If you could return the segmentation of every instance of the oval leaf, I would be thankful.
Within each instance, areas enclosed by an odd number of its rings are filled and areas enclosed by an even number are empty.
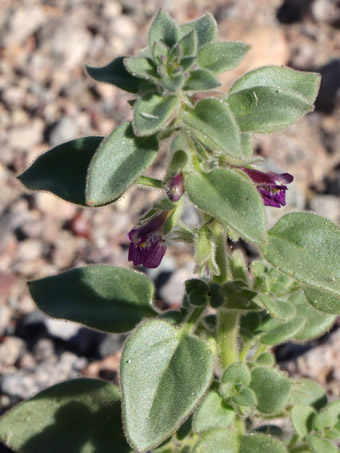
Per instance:
[[[260,412],[267,414],[273,414],[278,412],[284,408],[288,400],[291,387],[291,383],[287,377],[282,372],[266,367],[260,367],[255,369],[251,372],[252,376],[250,387],[254,392],[257,398],[258,403],[257,407]]]
[[[217,38],[217,24],[215,19],[212,14],[208,13],[198,19],[180,25],[179,30],[180,37],[182,37],[189,33],[190,31],[195,30],[197,36],[198,44],[198,48],[200,48],[207,44],[216,40]]]
[[[146,57],[125,57],[124,60],[124,65],[130,77],[132,76],[147,80],[154,82],[157,82],[159,78],[156,67],[152,60]],[[144,82],[140,82],[141,85]]]
[[[263,249],[264,256],[272,265],[283,272],[317,290],[329,294],[334,299],[339,298],[339,305],[333,303],[332,308],[340,314],[340,268],[336,265],[340,260],[340,229],[328,219],[311,213],[292,213],[282,217],[270,231],[268,244]],[[322,310],[323,304],[316,304],[315,308]]]
[[[263,243],[266,239],[266,223],[263,202],[254,185],[253,185],[239,173],[226,169],[216,169],[207,174],[190,173],[186,179],[186,187],[190,200],[201,209],[217,218],[220,221],[235,230],[245,239],[256,244]]]
[[[288,300],[294,306],[296,310],[297,316],[301,316],[305,318],[306,322],[304,326],[294,337],[294,339],[299,340],[309,340],[320,336],[328,330],[334,322],[337,316],[329,314],[326,314],[316,309],[311,305],[307,302],[305,295],[302,293],[295,293],[290,296]]]
[[[183,121],[198,134],[203,143],[209,147],[216,148],[224,152],[237,159],[242,158],[241,145],[241,139],[238,126],[227,104],[219,100],[210,98],[202,100],[196,104],[194,109],[186,111],[183,116]]]
[[[152,307],[153,286],[150,280],[143,274],[134,271],[116,267],[103,265],[98,265],[75,269],[53,276],[29,282],[29,288],[32,298],[40,309],[53,318],[64,319],[82,324],[92,328],[107,332],[117,333],[131,330],[145,317],[149,317],[156,314]]]
[[[185,334],[164,321],[154,320],[141,325],[128,339],[123,350],[121,362],[121,383],[123,399],[123,408],[126,432],[131,445],[135,450],[144,452],[157,446],[172,434],[191,413],[210,385],[213,371],[213,357],[206,343],[198,338]]]
[[[88,172],[88,176],[86,190],[86,198],[88,206],[98,206],[107,204],[119,198],[139,177],[151,164],[157,155],[158,147],[158,142],[157,137],[139,138],[134,135],[132,128],[131,123],[127,122],[115,129],[106,139],[102,141],[91,162]]]
[[[295,381],[293,389],[290,396],[290,403],[294,405],[308,405],[313,407],[317,410],[319,410],[327,404],[327,400],[326,393],[325,389],[320,385],[313,381],[306,379],[300,379]]]
[[[221,85],[218,79],[215,78],[213,74],[209,71],[205,69],[198,69],[190,72],[190,76],[189,77],[184,85],[183,89],[187,91],[198,91],[209,90],[217,87]]]
[[[268,311],[273,317],[283,321],[287,321],[292,319],[296,314],[296,310],[293,303],[288,302],[266,294],[259,294],[259,301]]]
[[[312,453],[338,453],[338,449],[334,443],[317,435],[313,434],[311,434],[307,436],[307,441],[312,450]]]
[[[87,74],[96,81],[100,82],[109,83],[118,87],[119,88],[131,93],[137,93],[140,87],[143,82],[137,79],[130,74],[126,69],[123,63],[125,57],[123,56],[115,59],[108,64],[102,67],[96,67],[89,65],[85,66]]]
[[[193,432],[199,433],[208,430],[212,428],[227,428],[233,421],[235,417],[235,413],[232,407],[226,404],[222,398],[217,391],[211,391],[205,398],[195,414],[193,421]]]
[[[303,287],[304,294],[307,300],[313,307],[319,311],[330,314],[340,314],[340,296],[336,295],[314,288],[309,287],[305,286],[307,287]]]
[[[241,444],[240,446],[239,453],[287,453],[287,450],[283,444],[278,440],[272,437],[267,436],[263,434],[252,434],[248,436],[243,436],[241,440]]]
[[[141,97],[134,106],[134,113],[133,128],[136,135],[141,136],[148,136],[157,132],[161,129],[174,113],[179,104],[179,100],[177,96],[171,95],[163,97],[161,95],[149,93]]]
[[[216,73],[232,69],[238,65],[250,48],[250,45],[240,42],[216,42],[205,46],[198,52],[198,62],[200,67],[204,68]]]
[[[285,92],[290,92],[300,97],[306,102],[313,105],[319,89],[321,76],[316,73],[300,71],[288,67],[272,66],[266,66],[258,68],[247,73],[244,76],[237,80],[230,90],[230,94],[247,89],[262,86],[273,87]]]
[[[313,407],[309,406],[297,405],[292,408],[291,415],[291,420],[294,428],[300,438],[304,439],[307,435],[312,429],[313,418],[316,413]]]
[[[59,453],[81,453],[112,452],[129,453],[131,449],[126,442],[122,429],[120,403],[120,394],[118,388],[111,384],[100,380],[90,379],[75,379],[46,389],[27,401],[20,404],[0,418],[0,439],[7,445],[19,453],[36,453],[40,452]]]
[[[294,123],[305,114],[313,110],[313,106],[294,94],[281,91],[277,88],[271,87],[261,87],[261,86],[243,90],[232,94],[228,98],[228,103],[239,125],[242,132],[250,131],[264,133],[268,133],[282,130]]]
[[[237,435],[234,431],[230,430],[222,429],[212,429],[200,435],[200,440],[196,444],[193,450],[193,453],[235,453],[239,451],[238,447],[239,441],[238,443]]]
[[[277,320],[272,319],[267,322],[265,326],[266,333],[262,336],[260,340],[262,344],[271,345],[277,345],[284,342],[296,336],[306,324],[306,319],[302,316],[296,316],[295,318],[289,321],[285,322],[281,322]]]
[[[157,13],[150,27],[148,36],[148,40],[150,49],[153,49],[154,42],[160,41],[167,45],[168,47],[172,47],[178,41],[179,35],[178,28],[176,23],[170,16],[167,12],[160,8]]]
[[[86,178],[87,172],[92,158],[96,150],[102,141],[104,137],[84,137],[61,144],[55,147],[38,157],[28,169],[22,174],[18,178],[29,190],[41,190],[50,192],[69,202],[81,205],[86,206],[85,194]]]

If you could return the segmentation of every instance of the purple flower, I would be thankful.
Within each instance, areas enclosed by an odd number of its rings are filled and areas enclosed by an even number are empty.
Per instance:
[[[293,176],[288,173],[279,174],[272,172],[263,172],[258,170],[242,167],[238,167],[242,170],[249,176],[256,185],[257,189],[261,196],[263,200],[265,206],[270,206],[279,208],[286,205],[285,193],[288,188],[285,184],[289,184],[294,180]]]
[[[155,268],[159,265],[166,251],[166,243],[163,231],[164,223],[168,215],[168,211],[162,211],[161,213],[154,216],[145,223],[131,230],[128,234],[128,238],[130,242],[129,249],[128,260],[133,262],[134,265],[142,265],[149,268]]]
[[[178,173],[177,175],[172,178],[166,188],[166,191],[167,195],[172,202],[177,202],[181,197],[184,191],[183,179],[183,175],[182,173]]]

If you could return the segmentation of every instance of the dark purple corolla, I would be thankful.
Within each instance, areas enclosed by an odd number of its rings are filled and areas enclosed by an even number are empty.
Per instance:
[[[170,180],[168,186],[167,184],[166,191],[167,195],[172,202],[177,202],[181,197],[184,191],[183,177],[183,173],[179,173]]]
[[[252,180],[256,185],[258,191],[262,197],[263,201],[266,206],[278,207],[279,208],[286,205],[286,201],[285,197],[287,188],[286,184],[292,183],[294,177],[288,173],[279,174],[272,172],[263,172],[258,170],[242,167],[240,167]]]
[[[142,265],[149,268],[155,268],[159,265],[166,251],[166,243],[163,231],[164,223],[168,216],[169,212],[167,211],[162,211],[162,212],[154,216],[145,223],[131,230],[128,234],[128,238],[130,242],[129,249],[128,260],[133,262],[134,265]]]

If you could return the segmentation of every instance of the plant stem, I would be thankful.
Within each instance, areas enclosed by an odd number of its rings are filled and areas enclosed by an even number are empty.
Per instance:
[[[221,224],[217,222],[213,222],[211,229],[213,233],[216,249],[215,256],[216,262],[220,270],[220,275],[214,276],[213,279],[216,283],[222,284],[227,281],[227,266],[226,243],[226,234]]]
[[[195,326],[201,315],[204,311],[206,309],[206,305],[202,305],[202,306],[195,307],[190,314],[187,320],[186,320],[182,329],[182,334],[190,334],[195,327]]]
[[[252,345],[252,344],[250,341],[246,343],[245,342],[244,346],[240,352],[239,356],[239,360],[242,361],[246,361],[247,357],[247,355]]]
[[[137,183],[142,185],[152,187],[161,189],[163,186],[162,181],[160,180],[145,176],[141,176],[138,180]]]
[[[235,310],[231,310],[221,309],[218,313],[218,327],[217,340],[219,352],[220,359],[220,363],[223,370],[233,363],[239,360],[238,335],[240,314]]]

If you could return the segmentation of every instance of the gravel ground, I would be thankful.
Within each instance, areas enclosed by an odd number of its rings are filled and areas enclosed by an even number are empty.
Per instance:
[[[105,378],[116,381],[120,347],[124,337],[112,337],[58,321],[48,320],[35,309],[26,289],[26,281],[90,263],[105,263],[128,267],[126,234],[135,222],[139,212],[158,197],[157,193],[134,188],[113,205],[98,209],[82,209],[66,203],[49,194],[26,192],[16,178],[40,153],[66,140],[85,135],[107,135],[118,123],[131,117],[128,95],[111,86],[95,83],[84,76],[84,63],[102,65],[121,54],[132,55],[143,47],[149,21],[159,6],[165,7],[180,23],[211,11],[218,21],[221,39],[242,40],[254,46],[240,67],[221,77],[225,89],[243,72],[265,64],[287,65],[299,69],[320,71],[323,77],[316,110],[286,132],[254,137],[257,152],[268,159],[268,168],[294,174],[295,181],[288,193],[288,206],[282,210],[268,209],[268,223],[272,224],[285,212],[298,209],[313,210],[340,223],[340,5],[335,0],[215,0],[132,0],[92,2],[88,0],[1,0],[0,33],[0,238],[0,406],[2,411],[19,401],[56,382],[79,375]],[[330,335],[305,347],[289,345],[277,352],[285,367],[293,374],[313,377],[326,385],[333,395],[340,396],[339,332],[336,326]],[[193,267],[189,249],[180,245],[172,244],[160,268],[149,273],[157,285],[158,304],[164,307],[178,304],[182,296],[182,282],[191,275]],[[154,175],[162,175],[161,157],[152,170]],[[188,220],[195,221],[194,213],[187,211]]]

